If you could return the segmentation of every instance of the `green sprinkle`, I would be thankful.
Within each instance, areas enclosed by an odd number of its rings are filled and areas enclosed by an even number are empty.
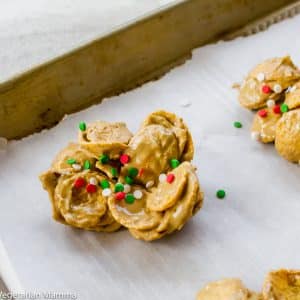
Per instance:
[[[118,175],[118,170],[115,168],[111,168],[111,173],[113,178],[117,177]]]
[[[86,123],[84,122],[80,122],[79,124],[79,128],[81,131],[85,131],[86,129]]]
[[[86,171],[87,170],[91,169],[91,164],[89,160],[86,160],[84,163],[83,167]]]
[[[133,194],[127,194],[125,197],[125,202],[129,204],[130,204],[134,203],[135,198],[134,198]]]
[[[126,176],[125,178],[125,182],[130,185],[132,185],[134,181],[130,176]]]
[[[138,174],[138,169],[133,167],[128,170],[128,175],[132,178],[136,177]]]
[[[241,122],[237,121],[236,120],[233,124],[235,128],[242,128],[242,126],[243,126]]]
[[[287,104],[283,103],[280,107],[281,112],[284,113],[288,112],[289,110],[289,108]]]
[[[76,163],[76,160],[72,158],[71,158],[67,160],[67,164],[72,165]]]
[[[124,187],[122,183],[117,183],[115,186],[115,192],[123,192],[124,191]]]
[[[100,185],[102,189],[109,188],[110,186],[110,184],[108,180],[101,180]]]
[[[109,162],[109,158],[108,155],[104,154],[99,157],[99,161],[103,164],[105,164]]]
[[[179,160],[175,159],[171,159],[170,162],[170,164],[173,169],[179,166],[180,164]]]
[[[218,190],[216,193],[217,198],[221,199],[225,198],[226,194],[227,193],[223,190]]]

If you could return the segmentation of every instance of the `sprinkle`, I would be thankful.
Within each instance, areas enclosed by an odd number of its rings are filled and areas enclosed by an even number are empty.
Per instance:
[[[216,197],[220,199],[221,199],[225,198],[226,194],[227,193],[223,190],[218,190],[216,193]]]
[[[137,168],[132,167],[132,169],[131,167],[128,171],[128,175],[132,178],[136,177],[137,176],[139,172]]]
[[[281,114],[281,110],[280,105],[275,105],[273,108],[273,112],[276,114]]]
[[[235,121],[233,124],[235,128],[242,128],[242,123],[238,121]]]
[[[0,150],[4,150],[7,146],[8,142],[6,138],[2,137],[0,137]]]
[[[105,180],[101,180],[100,185],[102,189],[106,189],[110,187],[110,184],[108,180],[104,179]]]
[[[118,170],[117,169],[113,167],[112,169],[111,167],[111,173],[113,178],[116,178],[118,175]]]
[[[279,84],[275,84],[273,88],[274,92],[277,93],[277,94],[282,92],[282,86]]]
[[[86,187],[86,191],[89,193],[95,193],[97,190],[97,186],[93,184],[89,183]]]
[[[268,117],[267,116],[268,112],[266,111],[268,110],[262,109],[258,111],[258,115],[262,118]]]
[[[112,192],[110,188],[105,188],[104,190],[103,188],[102,195],[102,196],[106,197],[110,196]]]
[[[173,169],[179,166],[180,165],[180,161],[174,158],[170,160],[170,165]]]
[[[272,93],[271,92],[271,88],[267,85],[263,85],[262,88],[262,92],[266,94]]]
[[[175,177],[175,175],[171,173],[169,173],[166,178],[166,180],[168,183],[172,183],[174,181]]]
[[[124,185],[121,183],[117,183],[115,186],[115,192],[123,192],[124,190]]]
[[[81,131],[85,131],[86,129],[86,123],[84,122],[80,122],[79,124],[79,128]]]
[[[126,194],[123,192],[117,192],[115,195],[115,199],[118,200],[123,200],[125,198]]]
[[[83,166],[84,170],[88,170],[91,169],[91,164],[89,160],[87,160],[85,161]]]
[[[133,179],[131,177],[127,176],[125,178],[125,182],[128,184],[133,184]]]
[[[127,194],[125,197],[125,202],[129,204],[135,203],[134,202],[135,198],[133,194]]]
[[[275,105],[275,101],[273,99],[269,99],[269,101],[268,99],[266,103],[268,108],[273,108]]]
[[[82,167],[80,166],[82,165],[74,163],[73,165],[72,163],[72,168],[77,171],[80,171]]]
[[[76,160],[72,158],[71,158],[67,160],[67,164],[72,165],[76,163]]]
[[[108,155],[104,154],[103,154],[99,157],[99,161],[103,164],[105,164],[109,162],[109,158]]]
[[[260,139],[260,133],[258,132],[251,132],[251,138],[252,140],[259,141]]]
[[[133,194],[133,196],[137,199],[141,199],[143,195],[142,191],[140,190],[135,190]]]
[[[86,182],[84,178],[80,177],[78,177],[74,182],[74,187],[77,188],[81,188],[85,186]]]
[[[146,188],[148,189],[152,187],[154,185],[154,181],[148,181],[146,184]]]
[[[119,159],[122,164],[124,165],[128,163],[130,159],[130,158],[127,154],[123,154],[119,157],[121,158]]]
[[[295,91],[297,88],[295,85],[291,87],[290,91],[291,93]]]
[[[264,73],[260,72],[262,73],[258,73],[256,77],[258,81],[262,82],[263,81],[265,80],[265,76]]]
[[[129,184],[125,184],[124,187],[124,191],[125,193],[129,193],[131,190],[131,186]]]
[[[161,182],[161,183],[166,181],[167,175],[163,173],[162,172],[159,176],[159,182]]]
[[[289,108],[287,104],[283,103],[280,107],[281,112],[284,113],[288,112],[289,110]]]
[[[99,184],[98,183],[97,179],[94,177],[92,177],[89,179],[89,183],[95,185]]]

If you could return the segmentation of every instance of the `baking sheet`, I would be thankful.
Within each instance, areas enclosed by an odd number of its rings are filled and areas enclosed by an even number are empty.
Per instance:
[[[257,63],[269,57],[291,54],[295,62],[300,66],[300,40],[296,38],[299,33],[300,15],[271,27],[268,31],[249,37],[207,46],[194,51],[193,58],[184,65],[173,70],[158,81],[149,83],[135,90],[110,99],[79,113],[69,116],[56,127],[16,142],[9,143],[7,151],[0,156],[0,188],[1,192],[0,233],[3,248],[0,257],[0,270],[9,282],[9,287],[13,290],[22,288],[27,291],[46,291],[73,292],[78,294],[78,299],[115,299],[119,298],[142,299],[194,299],[197,290],[206,282],[224,277],[241,277],[250,288],[259,290],[264,276],[269,270],[282,267],[299,269],[300,237],[300,171],[299,166],[287,162],[277,155],[273,146],[255,143],[250,138],[249,130],[253,114],[237,105],[236,92],[230,88],[232,83],[240,80]],[[145,116],[158,108],[172,111],[183,117],[192,131],[196,148],[195,162],[202,187],[205,192],[204,208],[179,232],[156,242],[150,243],[134,240],[126,230],[111,234],[86,232],[66,227],[51,220],[50,203],[37,178],[38,174],[47,168],[54,155],[71,140],[76,140],[78,122],[100,120],[127,122],[130,129],[135,132]],[[216,200],[214,191],[223,187],[228,194],[225,200]],[[232,124],[236,119],[244,124],[243,129],[235,129]],[[7,257],[3,260],[5,248]],[[184,108],[183,103],[191,103]]]

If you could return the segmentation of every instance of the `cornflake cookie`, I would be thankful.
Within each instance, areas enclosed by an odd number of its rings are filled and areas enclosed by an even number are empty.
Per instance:
[[[276,101],[280,99],[286,89],[295,84],[300,78],[300,73],[288,55],[287,57],[269,59],[258,65],[250,72],[240,87],[239,98],[240,104],[244,107],[250,109],[257,109],[266,106],[267,101],[271,99]]]
[[[143,123],[138,132],[133,136],[124,123],[111,123],[100,121],[86,125],[83,121],[79,125],[80,131],[77,143],[71,143],[56,156],[49,170],[39,176],[45,190],[47,190],[52,204],[53,218],[59,222],[79,228],[89,230],[111,232],[118,230],[122,226],[128,229],[135,238],[149,241],[161,238],[165,235],[181,229],[184,225],[202,206],[203,196],[196,173],[196,169],[191,163],[194,152],[193,143],[190,132],[182,119],[171,113],[163,111],[158,111],[149,115]]]

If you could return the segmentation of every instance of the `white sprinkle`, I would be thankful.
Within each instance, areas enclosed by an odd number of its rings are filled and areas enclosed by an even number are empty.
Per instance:
[[[275,105],[275,101],[271,99],[269,99],[269,101],[268,99],[266,103],[268,108],[273,108]]]
[[[105,188],[104,190],[103,188],[102,195],[102,196],[106,197],[110,196],[112,192],[110,188]]]
[[[259,141],[260,139],[260,133],[258,132],[251,132],[251,136],[252,140]]]
[[[148,181],[146,184],[146,188],[148,189],[150,188],[154,185],[154,181],[150,180],[152,181]]]
[[[90,184],[97,185],[98,182],[96,178],[95,177],[91,177],[89,180],[89,182]]]
[[[281,93],[282,92],[282,88],[280,84],[275,84],[273,88],[274,92],[277,93]]]
[[[129,184],[125,184],[124,187],[124,191],[125,193],[129,193],[131,190],[131,186]]]
[[[72,164],[73,169],[77,171],[80,171],[81,169],[81,165],[74,163],[76,164]]]
[[[135,190],[133,194],[134,198],[139,199],[141,199],[143,195],[142,191],[140,190]]]
[[[161,182],[165,182],[167,177],[166,174],[163,173],[159,175],[159,181]]]
[[[191,103],[189,100],[185,99],[180,102],[180,106],[184,107],[188,107],[192,104]]]
[[[296,86],[292,86],[290,89],[290,92],[294,92],[297,88]]]
[[[8,142],[6,138],[2,137],[0,137],[0,150],[5,150],[7,146]]]
[[[265,77],[265,74],[263,73],[258,73],[256,79],[257,77],[257,80],[261,82],[264,81]]]

